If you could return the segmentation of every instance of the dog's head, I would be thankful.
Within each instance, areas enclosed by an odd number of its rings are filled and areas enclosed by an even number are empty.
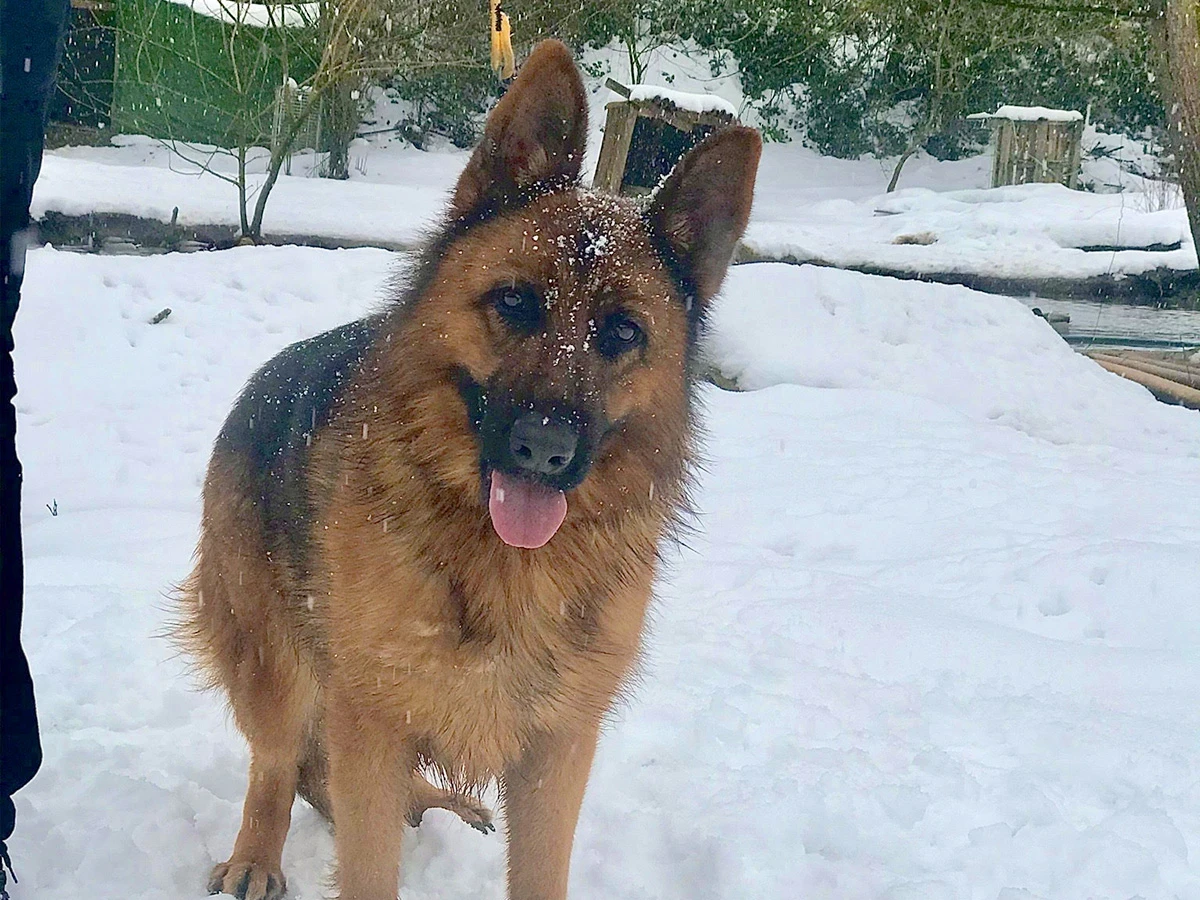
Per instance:
[[[748,221],[761,143],[756,131],[734,126],[711,136],[687,155],[646,206],[579,188],[587,127],[585,88],[565,46],[549,41],[537,46],[488,120],[483,139],[460,178],[450,204],[450,218],[411,285],[402,330],[407,370],[424,379],[411,406],[410,444],[439,481],[488,505],[495,532],[510,545],[535,548],[549,540],[567,515],[612,520],[626,510],[678,501],[688,450],[690,407],[689,367],[706,310],[721,284],[733,250]]]

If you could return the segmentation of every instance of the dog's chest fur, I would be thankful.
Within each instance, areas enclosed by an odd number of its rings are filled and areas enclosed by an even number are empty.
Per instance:
[[[323,650],[337,661],[331,669],[370,705],[419,755],[443,769],[452,780],[471,785],[502,774],[539,732],[554,731],[602,713],[634,664],[653,573],[653,528],[646,527],[646,547],[604,547],[618,563],[603,571],[585,570],[570,561],[585,546],[594,548],[614,539],[569,521],[552,545],[535,552],[502,547],[493,539],[485,513],[467,509],[443,510],[438,530],[398,525],[385,536],[375,514],[339,496],[335,501],[344,518],[321,529],[329,579],[314,610],[329,644]],[[361,497],[352,475],[341,492]]]

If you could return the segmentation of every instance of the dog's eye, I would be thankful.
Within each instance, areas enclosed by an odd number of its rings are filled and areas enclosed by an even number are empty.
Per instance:
[[[607,318],[598,335],[598,348],[603,355],[610,358],[615,358],[642,344],[644,340],[644,334],[640,326],[626,314],[614,313]]]
[[[535,291],[529,287],[517,285],[499,288],[493,293],[492,304],[504,321],[512,328],[525,333],[532,332],[540,325],[542,318],[542,310],[540,301]]]

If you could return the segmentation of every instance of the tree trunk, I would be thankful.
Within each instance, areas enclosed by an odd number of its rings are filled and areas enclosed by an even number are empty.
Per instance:
[[[903,167],[910,157],[918,151],[930,137],[943,127],[942,112],[945,104],[946,82],[944,61],[951,19],[955,14],[955,2],[951,0],[943,11],[938,28],[938,41],[933,59],[934,71],[925,118],[910,139],[910,145],[901,155],[897,162],[887,188],[888,193],[895,191]]]
[[[237,148],[237,159],[238,165],[237,186],[239,198],[239,208],[240,224],[242,237],[249,237],[249,230],[246,163],[246,148],[244,145]]]
[[[267,176],[258,193],[252,220],[248,229],[243,224],[243,237],[250,239],[257,243],[262,239],[262,223],[267,200],[277,180],[286,158],[300,130],[313,112],[319,101],[319,95],[315,93],[310,94],[300,112],[290,124],[273,150],[268,165]],[[245,180],[243,173],[242,183],[244,186]]]
[[[895,190],[903,167],[907,160],[921,148],[921,141],[914,141],[900,156],[894,169],[890,180],[886,190],[889,193]]]
[[[1179,179],[1185,203],[1194,245],[1200,255],[1200,0],[1166,0],[1163,10],[1162,35],[1169,78],[1164,97],[1167,107],[1170,144],[1177,161]]]

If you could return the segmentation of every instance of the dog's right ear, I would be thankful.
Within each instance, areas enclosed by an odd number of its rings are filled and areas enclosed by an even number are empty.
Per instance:
[[[501,207],[534,185],[567,185],[577,183],[586,146],[587,112],[585,88],[569,51],[563,43],[549,39],[538,44],[523,65],[515,82],[489,115],[484,136],[459,179],[451,205],[451,216],[459,220],[488,208]]]

